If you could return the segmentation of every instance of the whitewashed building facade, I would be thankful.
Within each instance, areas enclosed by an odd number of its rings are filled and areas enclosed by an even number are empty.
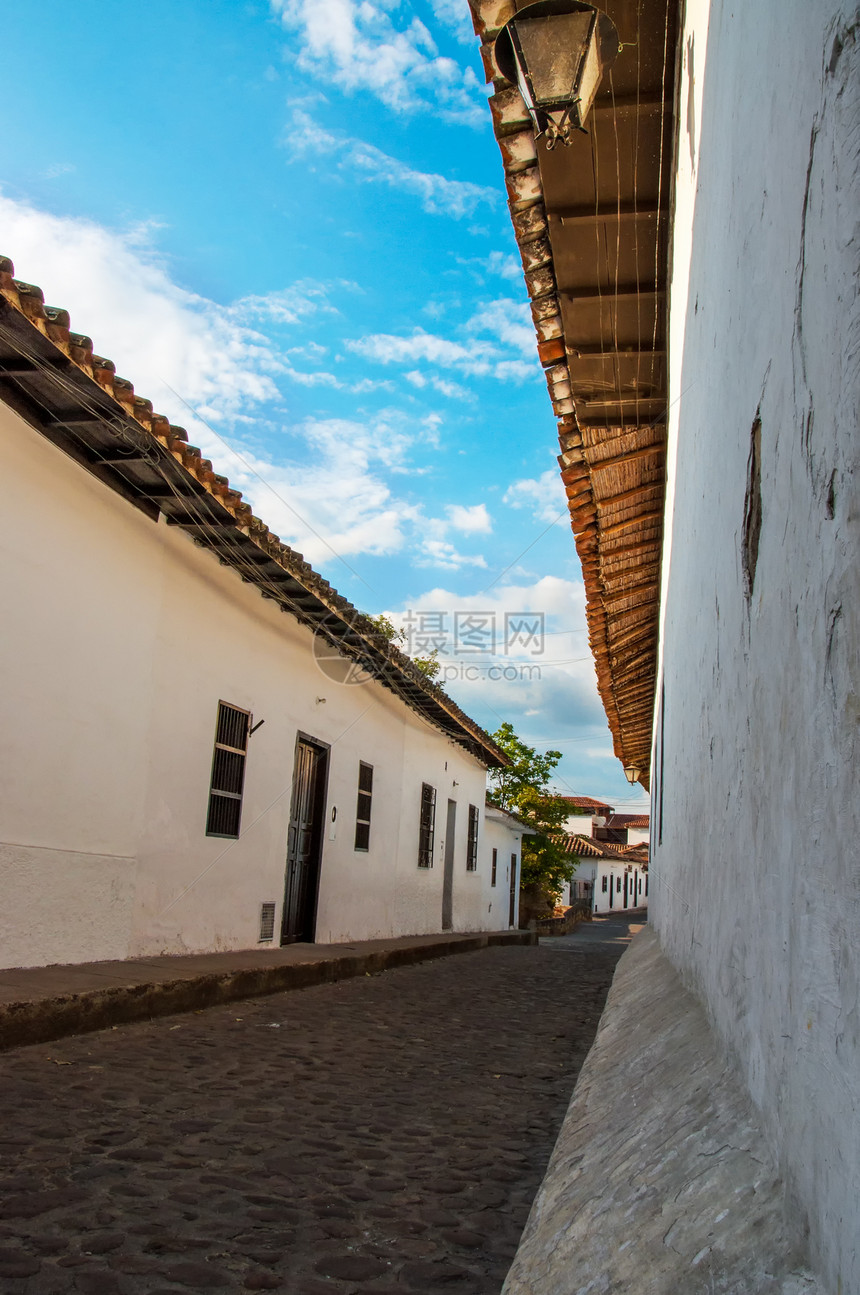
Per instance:
[[[44,308],[40,291],[13,280],[11,262],[0,261],[0,451],[5,494],[0,777],[4,790],[0,828],[0,964],[5,967],[234,949],[297,940],[326,943],[438,932],[502,929],[514,924],[505,887],[518,870],[522,825],[485,818],[486,769],[506,762],[492,741],[297,555],[279,542],[193,447],[74,333],[64,312]]]
[[[751,6],[716,0],[603,0],[619,38],[611,71],[599,85],[584,133],[572,131],[565,146],[547,149],[517,88],[501,32],[529,0],[472,0],[509,204],[559,438],[559,461],[584,578],[590,645],[616,753],[630,778],[651,791],[650,916],[668,958],[703,1004],[722,1054],[743,1080],[780,1169],[790,1235],[809,1239],[810,1258],[832,1294],[860,1290],[858,1167],[860,1163],[860,913],[858,737],[860,658],[860,434],[860,299],[857,288],[860,241],[860,25],[854,0],[763,0]]]

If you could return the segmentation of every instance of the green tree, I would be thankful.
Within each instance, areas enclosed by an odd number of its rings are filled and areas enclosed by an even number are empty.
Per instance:
[[[564,824],[570,812],[568,803],[550,790],[549,781],[562,755],[560,751],[550,750],[542,754],[518,738],[511,724],[505,723],[491,736],[512,761],[508,767],[490,771],[490,796],[500,807],[516,814],[536,830],[536,835],[522,838],[522,889],[536,888],[554,900],[558,897],[564,884],[574,873],[579,859],[566,852],[557,839],[564,831]]]
[[[375,616],[367,616],[368,620],[391,642],[400,647],[406,643],[406,635],[403,630],[396,627],[390,619],[383,612]],[[434,648],[431,653],[425,656],[416,656],[410,658],[419,671],[432,681],[436,680],[441,668],[438,658],[438,650]]]

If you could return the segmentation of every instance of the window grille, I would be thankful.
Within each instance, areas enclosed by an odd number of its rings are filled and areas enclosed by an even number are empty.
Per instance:
[[[492,848],[491,880],[491,886],[496,886],[497,880],[497,872],[498,852],[496,848]]]
[[[467,849],[467,870],[474,872],[477,868],[479,815],[477,807],[470,804],[469,809]]]
[[[355,850],[365,852],[369,851],[373,780],[373,766],[360,761],[359,768],[356,816],[355,838],[354,845]]]
[[[433,863],[433,856],[435,832],[436,789],[427,783],[422,784],[419,836],[418,868],[431,868]]]
[[[607,893],[608,889],[608,880],[607,875],[604,874],[602,878],[602,893]]]
[[[261,906],[261,912],[259,942],[270,942],[274,937],[274,932],[276,905],[276,902],[263,902]]]
[[[234,839],[239,837],[248,734],[251,721],[250,713],[223,702],[219,702],[210,787],[206,831],[207,835]]]

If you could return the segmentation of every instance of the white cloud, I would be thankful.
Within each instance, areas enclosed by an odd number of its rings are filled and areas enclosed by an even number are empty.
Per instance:
[[[450,58],[440,56],[430,31],[415,15],[396,26],[389,11],[400,7],[389,0],[271,0],[272,8],[287,30],[299,37],[296,58],[299,68],[350,93],[358,90],[371,93],[396,112],[433,111],[444,118],[481,127],[484,123],[478,80],[470,66],[464,68]],[[435,0],[436,17],[448,24],[453,17],[455,0]]]
[[[335,157],[338,171],[352,171],[361,182],[384,184],[395,190],[418,196],[424,210],[431,214],[446,215],[456,219],[472,216],[480,204],[495,206],[499,199],[497,190],[468,181],[452,180],[438,174],[418,171],[369,143],[325,130],[302,107],[294,109],[291,123],[284,132],[283,143],[293,157],[328,155]]]
[[[321,313],[338,314],[337,308],[328,300],[328,290],[325,285],[311,280],[302,280],[286,289],[262,295],[253,295],[237,300],[230,309],[232,316],[244,324],[253,320],[290,325]]]
[[[427,538],[424,541],[412,564],[417,567],[432,567],[458,571],[467,565],[486,569],[487,563],[482,555],[463,555],[448,541]]]
[[[451,31],[462,44],[473,46],[477,43],[473,27],[469,18],[467,5],[461,0],[430,0],[432,9],[437,20]]]
[[[536,338],[529,307],[526,301],[503,298],[483,304],[476,311],[466,325],[467,330],[476,334],[489,334],[502,343],[519,351],[531,360],[536,356]]]
[[[475,343],[469,346],[416,328],[410,336],[400,336],[392,334],[372,334],[363,338],[346,341],[347,348],[381,364],[414,362],[418,360],[424,360],[443,368],[455,368],[466,374],[475,375],[486,375],[492,371],[492,362],[500,354],[490,343]]]
[[[485,256],[473,257],[456,257],[457,264],[468,269],[476,280],[483,282],[487,275],[494,275],[509,280],[521,283],[523,274],[522,267],[518,259],[511,255],[495,249]]]
[[[275,379],[331,383],[333,374],[300,375],[290,366],[288,352],[262,330],[262,324],[302,325],[317,312],[332,309],[319,285],[304,282],[278,293],[249,297],[226,307],[177,285],[153,242],[153,226],[114,231],[89,221],[54,216],[0,195],[0,218],[5,250],[14,254],[18,276],[44,287],[48,302],[70,310],[73,329],[92,335],[97,352],[107,352],[121,374],[175,422],[186,427],[190,437],[245,496],[272,529],[314,561],[331,565],[335,554],[390,553],[422,541],[418,532],[424,521],[420,508],[394,495],[382,474],[405,470],[410,443],[436,444],[442,419],[434,413],[419,421],[393,409],[362,420],[308,418],[291,424]],[[271,448],[261,449],[263,436],[279,438]],[[220,439],[219,423],[229,432],[232,446]],[[383,385],[364,378],[352,388]]]
[[[518,383],[539,377],[540,372],[536,350],[535,336],[527,304],[511,299],[503,298],[480,304],[461,328],[464,340],[443,337],[417,326],[409,335],[380,333],[346,341],[346,348],[383,365],[421,362],[441,368],[454,369],[467,376],[488,377]],[[419,369],[407,373],[407,380],[417,386],[425,385],[432,380]]]
[[[451,525],[454,529],[464,533],[490,533],[492,529],[492,522],[485,504],[481,503],[473,506],[450,505],[445,509]]]
[[[429,387],[452,399],[464,401],[473,401],[475,397],[474,393],[457,383],[441,378],[433,374],[425,374],[418,370],[411,370],[402,375],[410,384],[420,389]]]
[[[501,277],[519,282],[523,274],[522,266],[516,257],[501,252],[497,250],[492,250],[487,259],[487,268],[489,272],[497,274]]]
[[[214,418],[277,397],[273,376],[279,366],[279,357],[267,338],[246,322],[260,305],[222,306],[184,288],[171,279],[166,262],[153,245],[153,227],[141,226],[125,231],[112,231],[87,220],[58,217],[0,195],[0,225],[6,245],[13,253],[19,278],[32,278],[45,287],[48,302],[70,309],[73,328],[94,337],[97,351],[106,349],[121,375],[129,377],[142,395],[154,396],[167,383]],[[179,420],[183,411],[175,404],[164,411]]]
[[[55,163],[50,165],[43,173],[43,178],[50,180],[54,179],[66,174],[70,174],[76,171],[75,165],[71,163],[66,162],[64,163]]]
[[[536,520],[551,522],[566,510],[566,497],[558,469],[549,469],[536,479],[522,479],[515,482],[508,488],[503,497],[503,502],[516,509],[530,508]]]

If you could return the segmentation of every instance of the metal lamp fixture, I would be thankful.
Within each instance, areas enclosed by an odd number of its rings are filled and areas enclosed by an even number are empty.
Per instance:
[[[540,0],[518,11],[500,32],[495,44],[495,59],[501,73],[519,88],[535,126],[536,135],[545,134],[548,150],[560,142],[571,144],[573,129],[582,130],[604,72],[614,61],[620,49],[617,30],[607,15],[591,5],[575,0]]]
[[[624,771],[626,778],[631,785],[639,781],[639,779],[642,773],[642,768],[638,765],[633,765],[625,766]]]

